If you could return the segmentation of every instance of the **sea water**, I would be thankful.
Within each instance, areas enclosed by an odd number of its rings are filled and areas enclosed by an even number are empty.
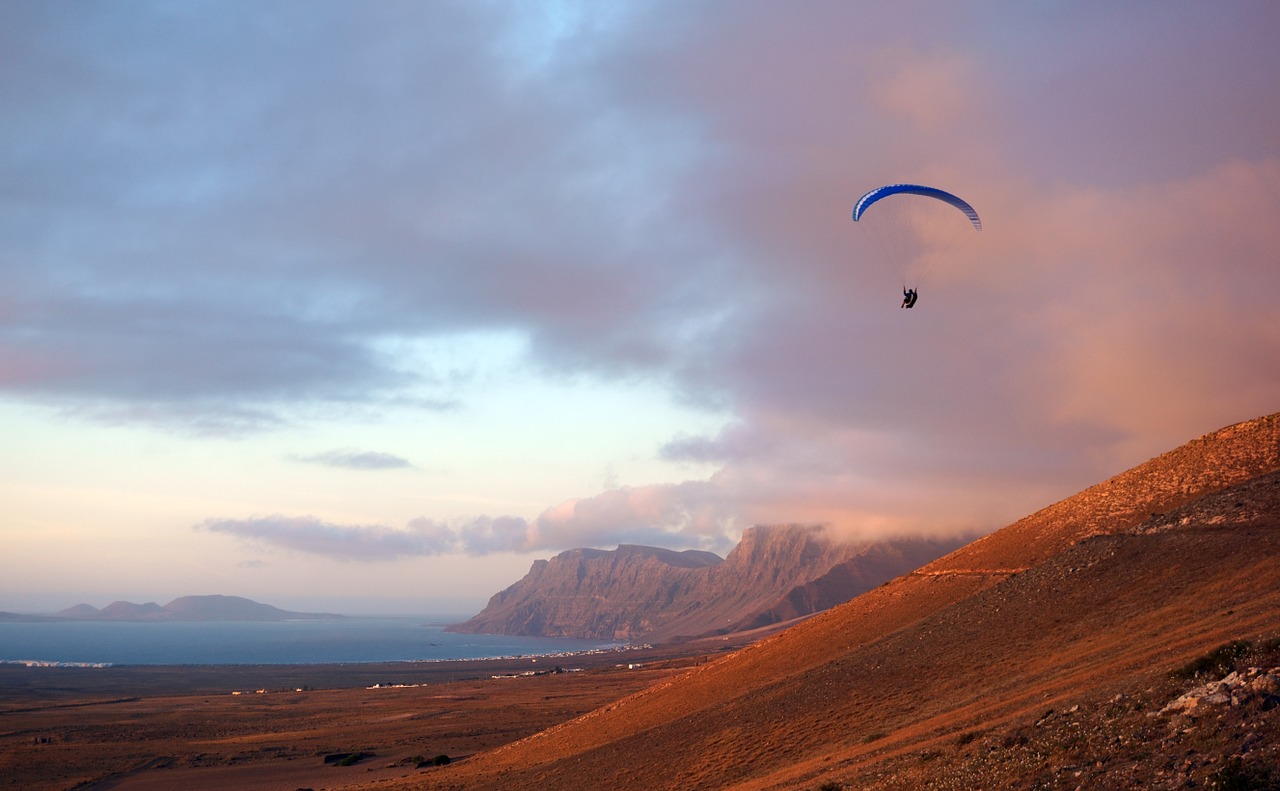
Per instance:
[[[456,634],[444,631],[444,626],[406,617],[353,617],[335,620],[260,622],[134,622],[78,621],[0,622],[0,662],[33,662],[53,664],[174,665],[355,663],[462,659],[561,654],[613,647],[607,642],[551,638]]]

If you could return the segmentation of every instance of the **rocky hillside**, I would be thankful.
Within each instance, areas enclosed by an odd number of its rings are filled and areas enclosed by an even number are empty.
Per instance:
[[[482,613],[450,630],[464,632],[657,642],[764,627],[824,610],[933,560],[958,545],[956,540],[907,539],[857,543],[831,541],[820,527],[770,526],[747,529],[737,547],[723,561],[712,553],[623,545],[614,550],[574,549],[535,563],[526,577],[493,597]]]
[[[557,728],[418,778],[416,788],[558,788],[913,789],[924,788],[1273,788],[1280,775],[1280,700],[1274,685],[1280,653],[1280,414],[1223,429],[1152,460],[776,635]]]

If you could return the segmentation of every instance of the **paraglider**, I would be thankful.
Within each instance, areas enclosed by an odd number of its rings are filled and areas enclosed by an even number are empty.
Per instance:
[[[982,230],[981,221],[977,213],[970,204],[955,195],[940,189],[921,185],[903,184],[895,184],[877,188],[863,195],[855,205],[853,212],[853,220],[858,221],[870,206],[887,197],[898,194],[906,194],[928,197],[943,201],[962,211],[976,231]]]
[[[864,194],[855,204],[852,217],[880,249],[885,260],[902,279],[903,289],[902,308],[913,308],[917,301],[919,281],[926,277],[934,263],[956,247],[969,235],[982,229],[981,219],[974,208],[965,200],[947,191],[931,186],[901,183],[879,187]]]

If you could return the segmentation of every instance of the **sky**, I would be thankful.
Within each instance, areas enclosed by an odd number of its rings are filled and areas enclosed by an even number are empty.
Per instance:
[[[820,523],[851,539],[986,533],[1214,429],[1280,409],[1280,53],[1275,2],[772,2],[741,0],[331,2],[24,2],[0,1],[0,561],[0,610],[38,611],[221,592],[293,609],[470,615],[540,559],[570,548],[634,543],[727,553],[752,524]],[[982,216],[983,230],[903,259],[874,240],[875,207],[855,225],[851,206],[872,187],[904,181],[961,194]],[[904,284],[921,289],[915,309],[899,308]]]

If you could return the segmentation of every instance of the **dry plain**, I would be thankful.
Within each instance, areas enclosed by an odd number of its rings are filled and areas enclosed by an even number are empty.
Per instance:
[[[705,641],[684,646],[541,658],[387,664],[70,668],[0,666],[0,788],[147,791],[154,789],[333,789],[385,779],[408,778],[433,771],[432,760],[441,755],[457,760],[505,744],[595,709],[698,664],[718,652],[738,647],[751,635],[738,639]],[[324,762],[326,755],[367,753],[346,767]]]

